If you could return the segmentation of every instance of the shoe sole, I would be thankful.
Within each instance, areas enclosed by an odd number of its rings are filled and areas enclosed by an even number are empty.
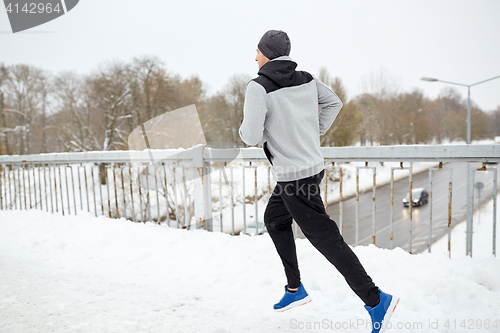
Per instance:
[[[312,301],[312,299],[309,295],[302,299],[291,303],[287,306],[283,308],[273,310],[276,312],[283,312],[292,308],[304,305]]]
[[[386,313],[382,322],[382,327],[380,331],[380,333],[384,333],[385,332],[387,328],[387,324],[389,323],[390,319],[394,312],[396,308],[399,303],[400,298],[395,296],[393,296],[391,302],[391,303]]]

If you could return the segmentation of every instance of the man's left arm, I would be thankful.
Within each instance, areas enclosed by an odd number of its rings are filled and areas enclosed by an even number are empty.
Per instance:
[[[317,86],[318,92],[318,103],[321,110],[319,114],[319,119],[320,135],[324,135],[328,130],[338,115],[343,105],[342,101],[340,99],[331,88],[326,85],[320,81],[316,79]]]
[[[239,129],[239,134],[244,143],[251,145],[258,145],[262,140],[265,120],[267,111],[266,100],[266,91],[262,86],[254,81],[250,81],[245,94],[244,113],[244,118]]]

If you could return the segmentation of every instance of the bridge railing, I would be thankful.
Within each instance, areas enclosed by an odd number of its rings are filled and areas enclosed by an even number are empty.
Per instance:
[[[191,229],[204,229],[236,235],[241,233],[258,234],[264,230],[263,217],[265,206],[275,184],[271,176],[271,168],[262,148],[216,149],[199,145],[189,149],[63,153],[11,156],[0,156],[0,210],[17,209],[37,209],[65,215],[90,214],[141,222],[150,221],[167,224],[172,227]],[[494,175],[487,180],[493,194],[492,254],[496,254],[496,213],[497,169],[489,164],[500,162],[500,145],[451,145],[439,146],[322,147],[325,163],[326,175],[321,186],[325,206],[335,203],[339,213],[334,218],[347,241],[353,245],[372,243],[387,248],[399,246],[412,253],[426,250],[431,251],[433,241],[448,232],[448,253],[451,253],[451,230],[453,226],[453,170],[445,163],[454,162],[467,163],[467,253],[472,255],[473,214],[475,201],[474,180],[477,172],[490,172]],[[409,177],[404,191],[412,204],[413,178],[416,172],[428,169],[429,216],[414,224],[414,205],[409,203],[407,211],[395,210],[395,199],[400,201],[401,187],[396,182],[397,178]],[[434,178],[439,173],[449,175],[445,186],[448,192],[446,208],[447,214],[437,222],[433,220],[433,190],[436,186]],[[377,191],[385,184],[390,184],[390,197],[385,196],[382,200],[389,201],[390,216],[377,213]],[[367,217],[360,213],[360,207],[371,205],[371,216]],[[363,202],[362,194],[367,190],[372,192],[370,203]],[[426,238],[422,239],[422,224],[426,224]],[[404,215],[395,222],[395,213]],[[348,206],[355,199],[355,207]],[[350,217],[353,207],[356,214]]]

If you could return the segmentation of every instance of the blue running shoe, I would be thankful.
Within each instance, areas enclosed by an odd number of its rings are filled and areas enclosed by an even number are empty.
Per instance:
[[[310,302],[312,300],[304,288],[302,282],[297,291],[293,293],[289,292],[286,285],[285,288],[285,294],[278,304],[273,305],[276,312],[282,312],[297,306],[303,305]]]
[[[389,321],[395,309],[399,302],[399,298],[382,292],[379,288],[380,292],[380,301],[378,305],[374,307],[365,306],[370,315],[372,322],[372,333],[383,333],[386,329]]]

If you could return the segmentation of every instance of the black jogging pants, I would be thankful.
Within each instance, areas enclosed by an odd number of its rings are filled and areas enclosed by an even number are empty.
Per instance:
[[[298,266],[295,243],[292,228],[292,218],[296,221],[307,238],[317,250],[325,256],[328,261],[332,263],[343,276],[351,288],[365,304],[372,307],[377,305],[379,301],[379,290],[368,275],[357,257],[352,250],[345,242],[335,222],[327,215],[320,194],[320,184],[324,176],[325,170],[317,174],[306,178],[292,181],[278,182],[270,198],[264,214],[264,222],[273,241],[284,266],[289,288],[297,288],[300,284],[300,274]]]

